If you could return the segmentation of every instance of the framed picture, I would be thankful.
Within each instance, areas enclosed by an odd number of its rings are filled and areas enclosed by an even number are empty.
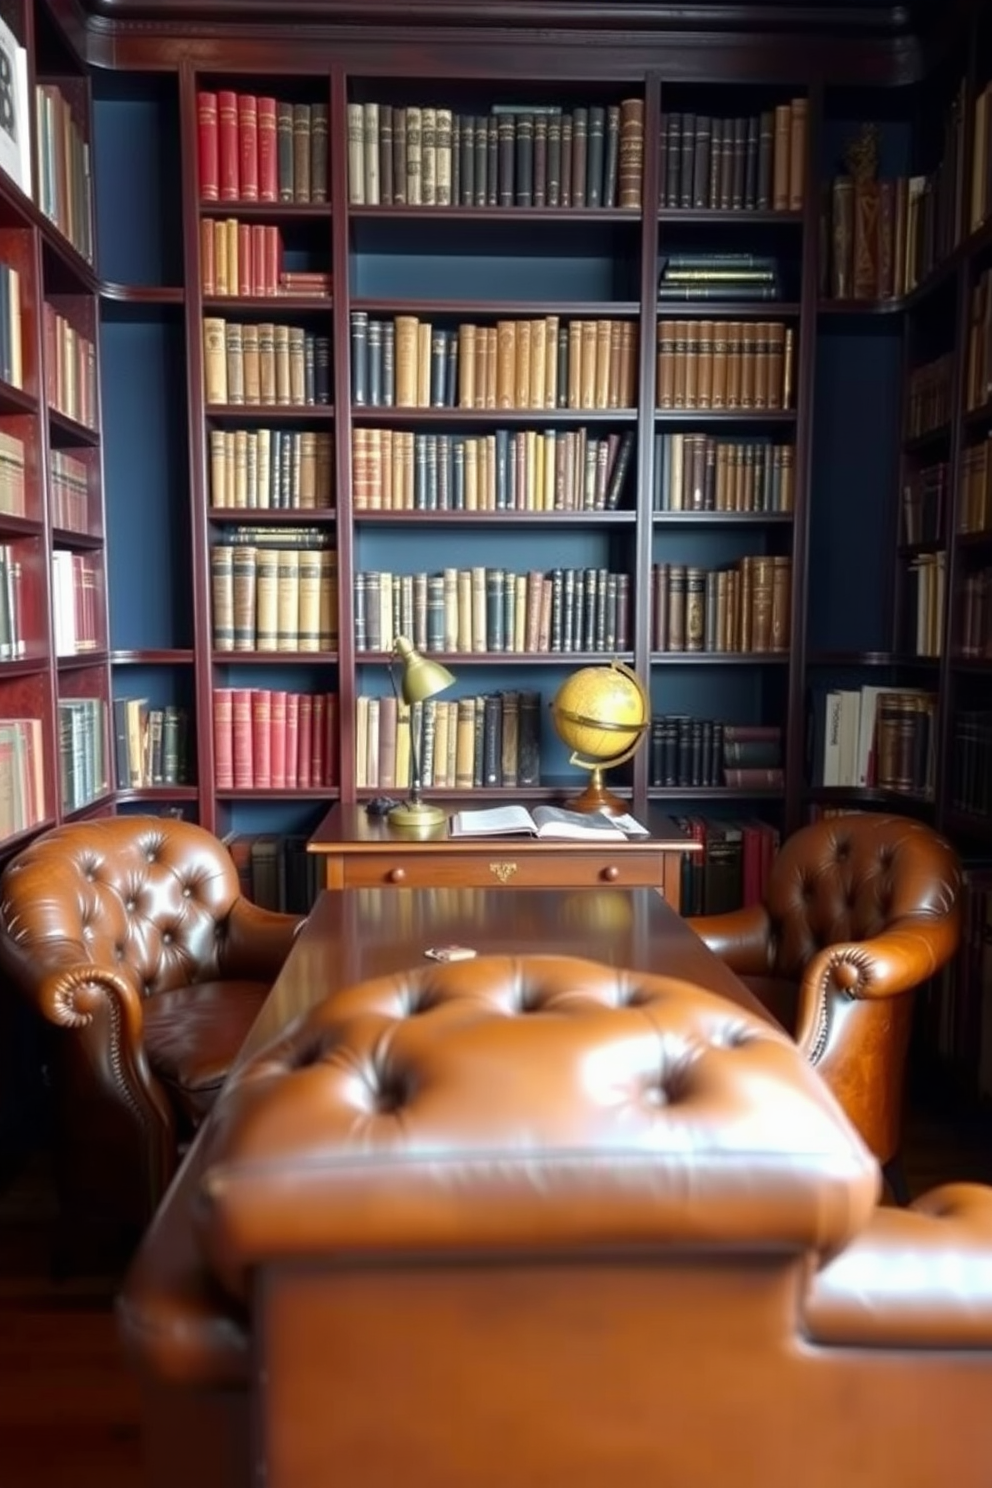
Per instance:
[[[31,173],[30,123],[28,107],[27,54],[5,22],[0,17],[0,167],[30,198],[32,189]]]

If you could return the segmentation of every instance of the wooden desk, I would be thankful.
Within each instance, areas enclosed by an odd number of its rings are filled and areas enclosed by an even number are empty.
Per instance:
[[[410,836],[391,829],[385,818],[368,816],[363,806],[337,805],[329,812],[309,841],[308,850],[325,858],[325,887],[329,889],[388,887],[425,888],[451,887],[576,888],[624,887],[657,889],[676,912],[680,907],[681,856],[700,847],[685,836],[670,818],[653,810],[646,820],[651,836],[601,844],[585,842],[549,842],[523,837],[450,839],[446,822],[426,836]]]

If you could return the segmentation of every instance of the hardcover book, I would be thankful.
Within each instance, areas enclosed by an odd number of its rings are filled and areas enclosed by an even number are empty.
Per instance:
[[[498,807],[459,811],[451,816],[449,830],[450,837],[483,837],[509,835],[525,835],[547,840],[625,841],[629,836],[647,836],[647,830],[631,816],[612,817],[596,812],[582,813],[547,805],[536,806],[532,811],[520,804]]]

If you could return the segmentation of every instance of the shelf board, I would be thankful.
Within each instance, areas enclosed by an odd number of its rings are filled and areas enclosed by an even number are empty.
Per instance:
[[[47,653],[36,654],[10,659],[0,660],[0,682],[16,679],[47,672],[49,661]]]
[[[965,426],[969,428],[980,428],[992,423],[992,399],[977,407],[963,413],[962,420]]]
[[[352,423],[393,423],[398,420],[415,424],[438,425],[499,425],[568,424],[572,425],[635,424],[638,416],[636,409],[568,409],[560,408],[528,409],[472,409],[456,407],[412,407],[352,406]]]
[[[42,521],[6,513],[0,513],[0,538],[7,539],[25,537],[40,537],[45,529]]]
[[[794,425],[797,419],[796,410],[741,408],[719,409],[654,409],[655,423],[669,423],[673,424],[688,423],[696,424],[704,422],[725,423],[770,423],[780,425]]]
[[[752,665],[787,665],[790,660],[790,652],[712,652],[700,651],[686,652],[652,651],[650,655],[651,666],[661,666],[669,664],[682,665]]]
[[[214,664],[263,664],[267,665],[300,664],[306,665],[321,664],[338,664],[338,650],[305,652],[295,651],[222,651],[214,649],[211,654]],[[437,653],[430,653],[432,657]]]
[[[804,219],[803,211],[778,211],[767,209],[659,207],[657,215],[658,224],[713,225],[724,225],[738,229],[744,224],[750,226],[801,227]]]
[[[298,508],[294,509],[209,507],[207,511],[208,520],[221,524],[270,526],[277,529],[280,525],[309,527],[322,525],[335,526],[337,515],[335,508]]]
[[[950,659],[953,670],[980,675],[992,675],[992,658],[955,656]]]
[[[63,821],[68,822],[83,820],[91,815],[104,814],[107,808],[113,806],[116,798],[116,790],[109,789],[88,802],[72,811],[63,812]]]
[[[42,833],[51,829],[56,825],[54,817],[47,816],[41,820],[27,827],[11,833],[0,840],[0,857],[7,859],[15,852],[32,841]]]
[[[652,511],[652,525],[667,526],[705,525],[724,526],[749,525],[788,525],[794,522],[794,512],[703,511],[683,510],[679,511]]]
[[[349,222],[384,220],[413,221],[443,221],[493,223],[519,222],[522,227],[550,223],[570,226],[605,223],[639,226],[643,217],[640,208],[603,207],[487,206],[449,205],[350,205],[348,211]]]
[[[505,667],[509,665],[568,666],[596,664],[606,665],[612,660],[619,660],[632,665],[634,658],[631,650],[587,651],[574,650],[567,652],[527,652],[503,651],[481,652],[431,651],[423,653],[431,659],[462,668],[469,666]],[[389,665],[393,659],[391,652],[377,651],[359,651],[355,658],[357,665]],[[273,654],[269,653],[265,658],[271,660]]]
[[[977,548],[992,545],[992,529],[978,532],[958,532],[955,537],[956,545],[970,548]]]
[[[546,525],[560,528],[564,526],[594,527],[635,524],[636,513],[629,510],[596,511],[554,510],[531,511],[511,509],[487,510],[405,510],[354,511],[353,516],[354,525],[418,525],[497,526],[501,525],[526,526]]]
[[[243,801],[247,800],[259,802],[270,801],[317,800],[331,803],[340,798],[340,788],[336,786],[313,785],[306,787],[272,788],[215,788],[214,795],[218,801]]]
[[[101,535],[94,535],[63,528],[55,527],[52,532],[52,541],[55,546],[80,551],[97,551],[104,547],[105,538]]]
[[[492,320],[516,316],[544,320],[553,315],[586,319],[640,317],[640,301],[599,301],[587,300],[552,302],[545,299],[495,301],[481,299],[461,300],[427,299],[371,298],[358,296],[351,299],[350,309],[388,318],[403,315],[422,317],[432,315],[453,318],[463,315],[471,315]]]
[[[100,281],[99,294],[101,300],[111,301],[117,305],[139,307],[173,306],[182,307],[185,303],[185,291],[182,287],[133,285],[117,283],[110,281]]]
[[[93,447],[100,445],[101,436],[98,432],[50,406],[47,411],[49,423],[53,436],[61,436],[58,440],[60,446],[66,439],[77,444],[83,444]]]
[[[271,314],[275,309],[302,312],[332,312],[334,307],[333,297],[329,295],[317,296],[280,293],[276,295],[262,296],[216,295],[204,296],[202,300],[203,310],[215,313],[224,310],[231,310],[241,313]]]
[[[921,434],[904,438],[902,445],[905,453],[910,454],[924,450],[929,447],[950,441],[952,427],[950,423],[946,423]]]
[[[104,649],[70,655],[62,655],[55,657],[59,673],[82,670],[104,666],[108,663],[109,657],[108,652]]]
[[[216,200],[218,201],[200,201],[198,209],[201,216],[226,219],[231,218],[269,222],[319,220],[329,221],[333,213],[330,202],[312,203],[302,203],[278,201],[246,201]]]
[[[671,800],[739,800],[737,799],[780,801],[784,799],[785,793],[784,787],[732,787],[724,786],[674,787],[650,785],[647,791],[649,801]]]
[[[177,648],[173,649],[157,649],[115,650],[110,653],[110,663],[115,666],[178,665],[192,664],[195,658],[192,648]]]
[[[819,786],[805,788],[803,793],[806,799],[824,804],[846,802],[871,803],[895,806],[899,805],[912,806],[918,809],[932,809],[934,805],[933,798],[909,792],[883,789],[876,787]]]
[[[938,667],[940,663],[940,658],[916,656],[884,651],[818,651],[809,653],[807,660],[807,666],[854,667],[882,667],[926,669]]]
[[[736,300],[731,296],[719,299],[692,300],[664,298],[659,294],[657,302],[657,320],[667,320],[693,318],[707,318],[724,319],[732,316],[737,319],[756,319],[767,321],[771,319],[798,318],[802,309],[797,302],[778,300]]]
[[[221,419],[234,418],[239,420],[252,419],[299,422],[315,421],[330,422],[334,420],[335,414],[334,404],[293,405],[271,404],[204,404],[205,417]]]
[[[929,539],[911,543],[899,544],[896,549],[897,557],[904,559],[912,559],[916,557],[944,552],[948,546],[945,539]]]
[[[38,399],[35,395],[4,381],[0,380],[0,414],[36,413],[38,408]]]
[[[818,301],[817,312],[820,316],[855,319],[875,319],[896,320],[905,307],[903,298],[892,297],[884,300],[822,299]]]
[[[137,787],[122,787],[117,790],[116,797],[119,802],[160,801],[196,801],[199,797],[199,791],[196,786],[185,784],[163,784],[158,785]]]

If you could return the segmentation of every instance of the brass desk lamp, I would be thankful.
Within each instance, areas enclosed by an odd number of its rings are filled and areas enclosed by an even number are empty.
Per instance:
[[[396,636],[389,668],[394,694],[408,706],[428,700],[451,686],[456,678],[443,664],[423,657],[404,636]],[[446,814],[441,807],[423,801],[419,742],[416,737],[411,718],[410,737],[411,784],[408,799],[389,810],[387,819],[391,827],[419,831],[439,827],[445,820]],[[401,674],[397,683],[397,670]]]

